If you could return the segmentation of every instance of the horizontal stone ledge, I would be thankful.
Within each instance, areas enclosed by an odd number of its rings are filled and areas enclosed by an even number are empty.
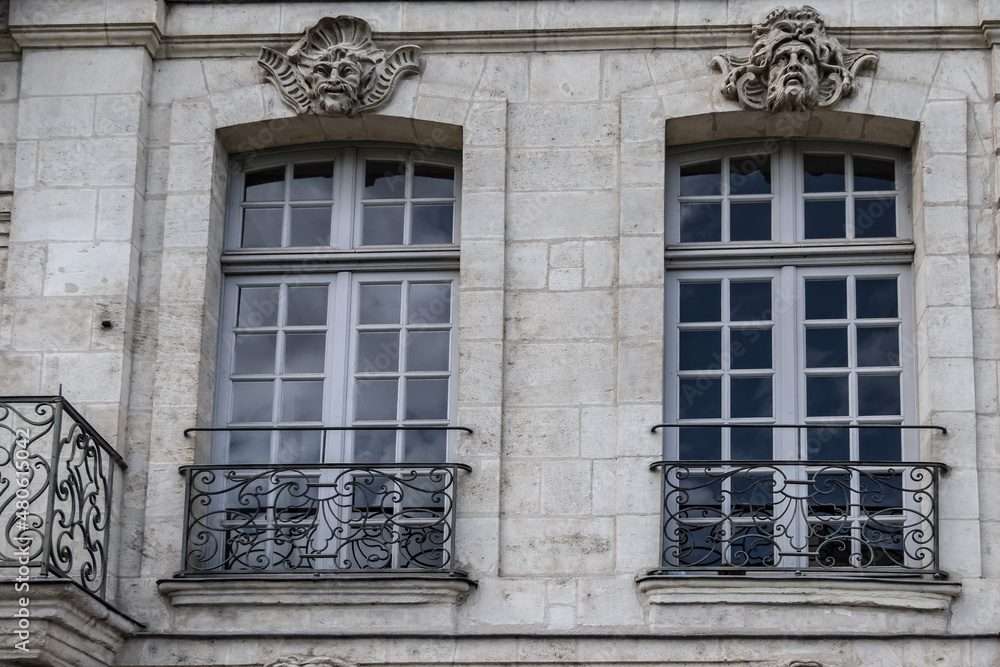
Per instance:
[[[19,48],[68,48],[91,47],[144,47],[151,56],[155,56],[159,49],[163,36],[158,26],[154,23],[124,23],[95,25],[81,24],[26,26],[11,25],[10,30],[11,36]]]
[[[948,610],[953,599],[961,594],[961,584],[956,582],[878,578],[841,578],[829,576],[773,576],[749,574],[742,576],[653,575],[637,577],[638,590],[647,596],[651,604],[664,605],[730,605],[735,607],[784,605],[866,607],[876,609],[896,609],[931,612]]]

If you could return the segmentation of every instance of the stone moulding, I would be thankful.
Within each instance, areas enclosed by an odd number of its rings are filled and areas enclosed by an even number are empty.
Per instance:
[[[258,61],[265,73],[265,78],[275,85],[285,103],[299,114],[311,113],[326,115],[353,117],[357,114],[383,105],[402,76],[420,71],[419,57],[421,49],[414,45],[400,46],[388,54],[373,43],[369,24],[361,19],[348,16],[324,17],[305,31],[301,39],[284,54],[267,47],[262,47]]]
[[[824,21],[818,11],[807,5],[800,8],[778,7],[770,12],[762,23],[753,25],[751,32],[753,43],[749,56],[741,57],[728,53],[717,56],[711,62],[726,76],[720,90],[725,97],[736,100],[745,108],[773,111],[802,111],[831,105],[855,92],[854,79],[863,68],[875,68],[879,57],[873,52],[863,49],[848,49],[827,34]]]
[[[264,667],[355,667],[354,664],[338,658],[322,656],[289,656],[279,658],[264,665]]]

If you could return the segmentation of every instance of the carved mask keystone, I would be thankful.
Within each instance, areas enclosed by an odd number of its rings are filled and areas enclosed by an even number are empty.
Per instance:
[[[409,73],[419,73],[420,48],[413,45],[400,46],[390,53],[378,48],[371,39],[371,28],[365,20],[348,16],[324,17],[306,31],[285,55],[263,46],[258,62],[265,72],[265,77],[275,85],[285,102],[299,114],[309,113],[352,117],[360,112],[376,108],[385,103],[399,79]]]
[[[725,97],[736,100],[745,108],[773,111],[799,111],[832,105],[842,98],[851,96],[855,92],[854,80],[860,70],[877,65],[878,55],[865,49],[849,49],[842,47],[838,40],[827,35],[824,20],[818,11],[807,5],[800,8],[779,7],[771,11],[763,21],[752,28],[753,45],[749,57],[739,57],[729,53],[716,56],[712,62],[726,75],[721,90]]]

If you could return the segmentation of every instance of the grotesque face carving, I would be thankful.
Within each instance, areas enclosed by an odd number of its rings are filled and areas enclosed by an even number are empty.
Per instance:
[[[315,111],[332,115],[351,115],[358,106],[364,93],[363,82],[370,81],[374,63],[363,55],[339,50],[335,50],[328,53],[325,58],[307,64],[301,68],[308,96]],[[362,69],[366,66],[367,72]]]
[[[727,75],[721,90],[725,96],[739,101],[744,107],[774,111],[799,111],[832,104],[841,98],[853,94],[853,78],[862,67],[875,65],[878,56],[868,51],[844,49],[836,39],[827,35],[822,17],[811,7],[774,9],[762,23],[754,25],[752,33],[754,44],[749,56],[744,58],[728,54],[718,56],[712,61]]]
[[[399,78],[406,73],[419,71],[419,48],[411,45],[399,47],[390,54],[376,47],[371,38],[371,29],[365,21],[353,17],[324,18],[307,30],[301,39],[284,55],[264,46],[258,62],[286,102],[299,113],[354,116],[359,112],[384,104]]]
[[[773,60],[768,72],[767,109],[772,110],[804,110],[816,106],[819,98],[820,77],[813,50],[807,45],[798,41],[789,41],[775,50]]]

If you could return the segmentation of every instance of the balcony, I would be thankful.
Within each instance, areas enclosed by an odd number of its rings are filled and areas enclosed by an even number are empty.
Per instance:
[[[459,471],[472,471],[466,464],[391,464],[369,465],[338,464],[185,466],[182,471],[187,481],[183,554],[183,568],[176,577],[216,575],[347,574],[466,577],[466,573],[457,567],[455,552],[456,485]]]
[[[109,561],[118,550],[112,530],[116,523],[116,489],[120,489],[126,462],[109,444],[62,396],[0,397],[0,524],[4,533],[0,542],[0,575],[7,583],[0,587],[0,613],[13,620],[12,642],[0,649],[0,662],[48,665],[82,664],[110,665],[127,636],[143,626],[115,608],[113,577]]]
[[[107,442],[63,397],[0,397],[0,519],[4,532],[0,547],[0,566],[12,575],[69,580],[92,596],[107,601],[108,594],[109,535],[116,478],[120,481],[126,466],[124,460]]]
[[[661,564],[649,574],[740,574],[786,573],[878,577],[928,575],[941,580],[948,576],[940,567],[939,479],[948,470],[944,464],[890,461],[746,460],[732,461],[702,460],[654,463],[651,468],[660,471],[662,481]],[[936,426],[864,425],[827,425],[831,429],[945,429]],[[764,425],[769,429],[796,429],[801,439],[814,425]]]

